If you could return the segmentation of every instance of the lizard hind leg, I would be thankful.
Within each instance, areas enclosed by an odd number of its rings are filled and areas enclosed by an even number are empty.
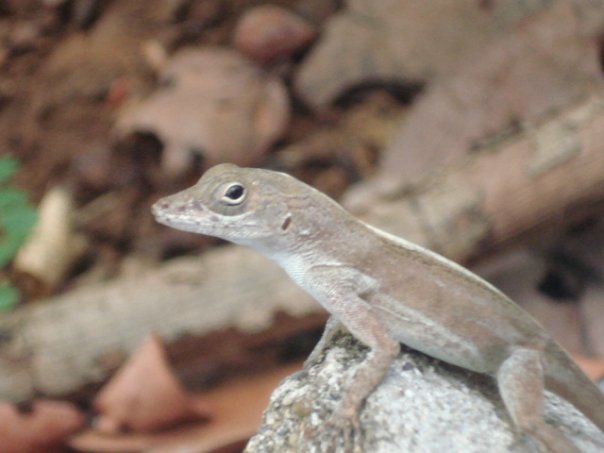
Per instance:
[[[541,360],[542,352],[532,349],[521,348],[513,351],[500,366],[497,372],[497,380],[499,391],[506,408],[510,415],[515,426],[519,430],[520,434],[536,441],[541,447],[541,451],[560,453],[578,452],[577,448],[559,431],[545,422],[542,415],[542,411],[544,388],[544,374]]]

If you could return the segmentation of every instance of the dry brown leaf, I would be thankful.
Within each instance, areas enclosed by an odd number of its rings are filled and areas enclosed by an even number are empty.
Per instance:
[[[88,245],[84,237],[75,231],[73,219],[73,205],[72,194],[63,187],[54,187],[48,191],[40,203],[38,220],[28,239],[15,258],[14,267],[17,271],[31,276],[43,283],[47,291],[54,289],[63,279],[76,261],[82,257],[86,250]]]
[[[42,451],[47,452],[63,443],[69,435],[82,427],[85,420],[81,412],[70,403],[50,400],[38,400],[33,402],[30,410],[21,412],[13,405],[0,401],[0,453],[36,453]]]
[[[316,35],[316,30],[305,20],[284,8],[276,5],[262,5],[250,9],[245,13],[236,26],[233,37],[233,45],[244,54],[261,63],[286,57],[306,46]]]
[[[283,378],[300,369],[303,364],[295,363],[257,376],[242,378],[225,384],[215,389],[195,395],[194,400],[204,405],[208,404],[212,405],[212,418],[209,422],[177,427],[169,431],[146,434],[137,433],[108,436],[92,429],[74,437],[70,443],[71,447],[81,451],[89,451],[113,453],[138,452],[142,450],[151,453],[167,453],[177,451],[186,451],[190,453],[212,452],[224,447],[246,441],[256,430],[260,423],[262,414],[272,391]]]
[[[243,165],[255,165],[269,147],[283,132],[289,120],[289,102],[285,88],[281,80],[265,73],[235,51],[214,47],[208,47],[201,49],[190,49],[179,52],[168,63],[162,74],[163,85],[146,100],[126,107],[118,118],[117,129],[120,134],[149,133],[156,135],[163,144],[163,168],[167,173],[175,175],[188,169],[194,156],[199,155],[208,166],[221,162],[231,162]]]
[[[192,401],[191,397],[172,373],[168,364],[163,346],[157,337],[149,336],[127,362],[101,391],[93,403],[100,415],[97,425],[100,432],[115,433],[125,429],[136,431],[154,431],[182,421],[207,416],[211,410],[198,401]]]
[[[573,355],[573,358],[585,373],[593,380],[598,380],[604,378],[604,357],[589,357],[578,355]]]

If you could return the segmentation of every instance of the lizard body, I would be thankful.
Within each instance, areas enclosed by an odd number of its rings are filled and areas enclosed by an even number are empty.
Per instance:
[[[370,349],[367,357],[359,366],[338,410],[333,415],[335,425],[357,429],[358,413],[365,399],[381,381],[403,344],[446,362],[474,371],[495,376],[504,403],[516,428],[548,451],[577,451],[562,433],[543,421],[541,410],[544,389],[548,389],[572,403],[604,431],[604,396],[532,317],[493,286],[459,265],[435,253],[359,221],[324,194],[286,174],[266,170],[242,168],[229,164],[221,164],[207,171],[194,187],[158,201],[152,209],[158,222],[183,230],[211,235],[254,248],[279,264],[295,282],[308,292],[332,314],[323,337],[312,356],[317,357],[330,337],[342,325]]]

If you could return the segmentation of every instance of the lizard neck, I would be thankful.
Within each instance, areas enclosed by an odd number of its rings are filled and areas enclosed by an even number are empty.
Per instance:
[[[275,226],[271,234],[261,237],[247,237],[243,235],[230,240],[252,248],[274,261],[288,272],[292,268],[311,267],[318,263],[322,264],[340,262],[340,257],[348,256],[350,248],[360,242],[366,242],[368,236],[366,227],[332,199],[311,187],[296,182],[295,190],[290,191],[284,202],[285,209],[276,213]]]
[[[366,237],[366,227],[329,198],[327,203],[321,204],[319,208],[316,204],[306,209],[297,209],[292,211],[291,230],[253,245],[254,248],[281,266],[289,273],[291,268],[299,269],[303,267],[311,267],[317,264],[339,264],[341,257],[348,255],[347,251],[352,245]]]

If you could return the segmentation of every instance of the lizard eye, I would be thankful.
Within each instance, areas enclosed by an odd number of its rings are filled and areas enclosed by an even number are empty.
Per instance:
[[[222,194],[221,200],[227,204],[232,205],[237,205],[241,203],[245,199],[246,193],[245,188],[241,184],[237,183],[233,183],[228,185],[225,190],[223,196]]]

